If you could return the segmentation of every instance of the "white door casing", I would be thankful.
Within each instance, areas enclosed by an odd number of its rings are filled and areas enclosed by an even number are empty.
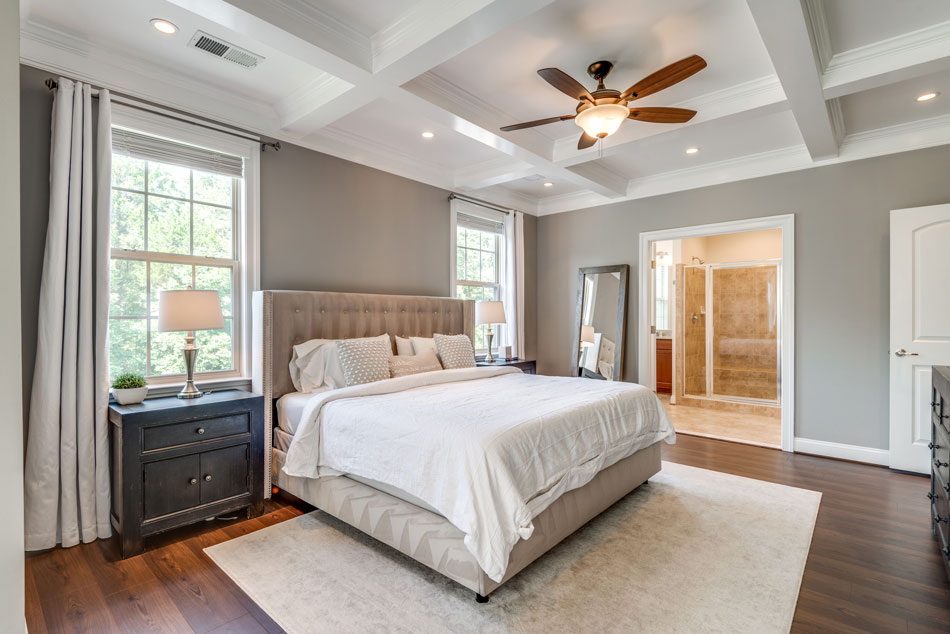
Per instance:
[[[895,210],[890,212],[890,328],[889,349],[890,403],[889,407],[890,429],[889,461],[892,468],[921,473],[930,472],[931,410],[931,365],[950,365],[950,204],[932,206]]]

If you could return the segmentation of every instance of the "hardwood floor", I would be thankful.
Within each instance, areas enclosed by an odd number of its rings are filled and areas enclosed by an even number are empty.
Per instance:
[[[823,496],[792,629],[793,633],[872,632],[912,634],[950,631],[950,587],[929,529],[927,479],[890,472],[886,469],[683,435],[675,446],[663,446],[665,460],[823,492]],[[230,634],[281,632],[280,628],[202,553],[202,548],[308,512],[309,505],[280,496],[269,502],[262,517],[252,520],[217,521],[176,531],[146,541],[146,553],[124,561],[118,559],[115,539],[28,556],[26,563],[27,621],[31,634],[50,632],[119,632],[126,634],[168,632]]]

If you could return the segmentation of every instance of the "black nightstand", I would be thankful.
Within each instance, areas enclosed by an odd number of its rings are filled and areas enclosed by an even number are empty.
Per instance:
[[[225,390],[194,399],[156,398],[134,405],[111,405],[109,413],[112,498],[112,525],[120,535],[121,555],[124,559],[142,552],[144,537],[246,507],[248,518],[263,512],[264,459],[263,396],[239,390]]]
[[[476,361],[476,366],[511,366],[520,368],[525,374],[536,374],[536,360],[527,360],[521,359],[508,361],[503,359],[498,359],[496,358],[494,362],[490,363],[486,361]]]

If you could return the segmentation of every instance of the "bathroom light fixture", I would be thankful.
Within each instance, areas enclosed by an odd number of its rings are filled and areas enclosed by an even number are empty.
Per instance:
[[[435,134],[433,132],[429,131],[425,131],[421,133],[421,137],[428,139],[434,138]]]
[[[548,187],[553,187],[554,183],[552,182],[546,182],[542,185],[545,187],[550,188]]]
[[[178,27],[174,24],[167,20],[158,18],[154,18],[150,20],[151,25],[158,31],[164,34],[169,35],[175,34],[178,30]]]
[[[697,147],[690,147],[685,150],[685,153],[690,155],[695,154],[699,152],[699,148]]]
[[[932,100],[936,98],[940,94],[937,92],[928,92],[918,96],[916,99],[917,102],[924,102]]]
[[[616,104],[604,104],[591,107],[578,113],[574,119],[575,123],[590,137],[602,139],[616,132],[630,114],[630,110],[624,105]]]

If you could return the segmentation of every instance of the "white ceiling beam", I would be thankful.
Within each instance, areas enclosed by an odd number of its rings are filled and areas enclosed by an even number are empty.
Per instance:
[[[825,98],[830,99],[950,69],[950,21],[944,22],[836,54],[831,57],[822,75],[822,84]]]
[[[771,59],[810,155],[815,160],[837,156],[840,132],[836,127],[832,113],[824,97],[816,45],[813,40],[809,26],[810,18],[806,14],[801,0],[747,0],[751,13]]]
[[[527,177],[537,173],[534,165],[528,162],[510,158],[506,156],[501,158],[485,161],[456,170],[454,177],[454,185],[459,188],[467,190],[475,190],[500,184]]]

